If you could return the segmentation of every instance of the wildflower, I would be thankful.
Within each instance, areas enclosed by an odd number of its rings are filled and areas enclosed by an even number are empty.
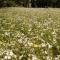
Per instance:
[[[35,44],[32,45],[35,47],[39,47],[39,45]]]
[[[14,59],[15,58],[18,56],[14,55]]]
[[[53,38],[53,43],[56,44],[57,42],[55,38]]]
[[[46,44],[44,43],[41,44],[42,47],[46,47]]]
[[[20,43],[24,43],[22,41],[22,39],[18,39],[19,44]]]
[[[10,32],[5,32],[5,35],[8,36],[10,35]]]
[[[9,56],[5,56],[4,59],[11,59],[11,56],[7,55]]]
[[[47,54],[47,51],[45,51],[45,54]]]
[[[23,36],[24,36],[24,33],[20,34]]]
[[[48,20],[52,20],[52,18],[48,18]]]
[[[34,55],[32,55],[32,60],[38,60],[38,58]]]
[[[13,56],[14,55],[12,51],[10,51],[10,56]]]
[[[24,56],[22,55],[18,57],[20,58],[18,59],[20,59]]]
[[[52,33],[53,35],[56,34],[54,30]]]
[[[12,50],[9,50],[5,51],[6,56],[5,54],[4,59],[10,59],[14,56],[14,52],[13,54]]]
[[[28,42],[28,44],[29,46],[33,46],[33,43],[32,42]]]
[[[58,57],[55,57],[54,60],[58,60]]]
[[[28,31],[30,32],[31,31],[31,27]]]
[[[53,59],[48,56],[47,57],[47,60],[50,60]]]
[[[10,50],[9,49],[6,53],[7,57],[8,55],[13,56],[14,55],[12,51]]]
[[[29,57],[28,60],[31,60]]]
[[[51,45],[48,43],[47,42],[48,48],[52,48],[52,45]]]
[[[43,34],[45,33],[41,33],[41,36],[45,35]]]

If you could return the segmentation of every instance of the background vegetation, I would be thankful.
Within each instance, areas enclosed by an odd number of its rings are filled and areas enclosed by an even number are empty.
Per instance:
[[[0,7],[5,7],[9,6],[7,7],[14,6],[18,6],[31,7],[60,7],[60,0],[0,0]]]

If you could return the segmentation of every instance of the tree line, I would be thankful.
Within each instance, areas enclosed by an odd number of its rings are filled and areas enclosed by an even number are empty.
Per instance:
[[[0,0],[0,7],[7,7],[16,6],[29,7],[60,7],[60,0]]]

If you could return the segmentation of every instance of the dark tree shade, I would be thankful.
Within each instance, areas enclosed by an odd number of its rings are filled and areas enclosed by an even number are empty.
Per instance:
[[[30,7],[31,4],[31,7],[60,7],[60,0],[0,0],[0,7],[6,7],[17,6]]]

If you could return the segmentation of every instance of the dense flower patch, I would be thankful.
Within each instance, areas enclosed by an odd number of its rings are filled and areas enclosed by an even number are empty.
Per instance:
[[[0,9],[0,60],[60,60],[60,13],[59,9],[52,9],[50,8],[46,9],[42,8],[44,9],[40,8],[41,9],[34,8],[36,9],[30,8],[32,9],[28,8],[15,8],[11,7],[13,8],[6,8]]]

